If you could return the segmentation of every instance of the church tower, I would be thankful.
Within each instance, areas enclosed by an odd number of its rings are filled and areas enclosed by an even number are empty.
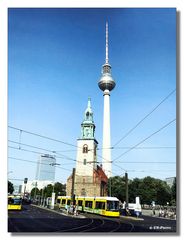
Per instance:
[[[91,100],[89,97],[87,107],[84,113],[84,117],[81,126],[81,137],[77,141],[77,150],[76,163],[75,176],[71,175],[67,180],[67,185],[66,189],[67,195],[71,196],[71,189],[74,189],[75,196],[107,196],[107,177],[102,169],[102,167],[97,165],[97,149],[98,143],[95,137],[95,126],[93,118],[93,112],[91,106]],[[72,187],[72,181],[75,184]]]
[[[81,176],[85,175],[86,176],[92,176],[93,174],[93,170],[96,169],[97,165],[96,151],[98,143],[95,138],[94,133],[95,135],[95,125],[93,119],[93,114],[91,106],[91,100],[92,99],[88,98],[88,104],[84,114],[84,119],[81,125],[81,136],[77,141],[77,148],[78,146],[77,152],[76,175]]]

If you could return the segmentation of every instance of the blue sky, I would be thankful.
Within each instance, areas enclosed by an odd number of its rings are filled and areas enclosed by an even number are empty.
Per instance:
[[[175,9],[168,8],[106,9],[92,9],[9,9],[8,24],[8,125],[77,145],[77,139],[80,135],[80,127],[87,104],[88,97],[91,97],[92,105],[96,127],[96,138],[101,149],[102,145],[103,95],[97,84],[101,75],[101,68],[105,61],[105,21],[109,22],[109,60],[112,67],[112,75],[116,82],[116,87],[111,93],[111,140],[112,146],[120,139],[172,91],[176,88],[176,14]],[[130,178],[150,176],[163,179],[167,177],[175,176],[176,148],[163,148],[159,149],[134,149],[117,160],[112,166],[113,175],[125,174],[121,168],[128,170]],[[112,160],[127,150],[120,147],[131,147],[156,131],[176,117],[176,93],[174,93],[155,111],[130,134],[112,150]],[[58,151],[72,158],[76,159],[76,148],[22,133],[21,138],[21,143]],[[176,147],[176,123],[174,122],[164,129],[143,143],[139,147]],[[36,164],[9,159],[8,165],[10,173],[9,177],[19,179],[27,177],[31,180],[35,179]],[[56,168],[56,180],[65,182],[76,162],[61,158],[57,158],[57,162],[69,171]],[[38,159],[38,154],[10,148],[8,156],[35,161]],[[9,140],[19,142],[20,132],[9,128]],[[9,146],[18,147],[20,146],[9,142]],[[35,149],[21,146],[26,149],[36,151]],[[100,161],[101,150],[98,151]],[[145,165],[139,162],[147,162]]]

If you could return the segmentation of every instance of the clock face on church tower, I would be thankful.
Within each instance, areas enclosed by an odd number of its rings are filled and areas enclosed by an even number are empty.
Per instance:
[[[88,128],[87,127],[85,132],[86,132],[85,136],[88,137],[90,137],[91,133],[90,135],[90,129]]]

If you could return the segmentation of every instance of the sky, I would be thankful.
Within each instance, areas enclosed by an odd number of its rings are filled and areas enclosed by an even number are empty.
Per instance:
[[[14,8],[8,10],[8,126],[14,127],[62,141],[77,146],[77,140],[80,136],[84,112],[87,106],[88,97],[91,97],[91,103],[94,115],[94,120],[96,127],[95,137],[99,143],[98,161],[101,161],[103,110],[103,93],[98,87],[98,82],[101,76],[101,69],[105,61],[105,24],[108,20],[109,28],[109,61],[112,67],[112,75],[116,83],[116,87],[111,93],[110,101],[111,109],[111,143],[114,148],[112,152],[112,175],[123,175],[127,171],[130,179],[148,176],[163,179],[176,176],[176,121],[161,129],[176,118],[176,92],[172,91],[176,89],[176,8],[121,8],[105,9],[101,8],[81,9],[58,9],[23,9]],[[26,177],[30,180],[34,180],[36,173],[36,164],[30,161],[37,161],[39,153],[48,153],[48,151],[39,150],[32,146],[57,152],[56,157],[57,161],[60,165],[56,169],[56,180],[65,183],[67,178],[72,172],[75,162],[68,158],[76,159],[77,148],[64,144],[35,136],[9,128],[8,177],[12,179],[22,179]],[[167,97],[172,92],[173,92],[166,100],[123,140],[116,144],[121,139],[142,119]],[[156,133],[139,145],[139,149],[130,149],[154,133]],[[17,184],[22,183],[17,180],[11,180]],[[21,161],[12,158],[19,158],[27,161]],[[24,143],[33,147],[28,147]]]

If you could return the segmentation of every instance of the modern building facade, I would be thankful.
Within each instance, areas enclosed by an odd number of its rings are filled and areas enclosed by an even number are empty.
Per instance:
[[[55,177],[55,170],[56,160],[54,156],[48,154],[44,154],[40,156],[39,157],[37,164],[36,177],[35,179],[39,181],[53,181],[54,183]]]
[[[108,23],[106,23],[106,54],[105,63],[102,68],[102,75],[98,83],[99,88],[103,91],[104,101],[103,123],[103,140],[102,151],[103,165],[103,169],[108,177],[108,178],[112,176],[112,172],[111,153],[111,142],[110,123],[110,91],[114,89],[115,85],[116,85],[114,79],[112,78],[111,71],[111,65],[109,64],[108,49]]]

